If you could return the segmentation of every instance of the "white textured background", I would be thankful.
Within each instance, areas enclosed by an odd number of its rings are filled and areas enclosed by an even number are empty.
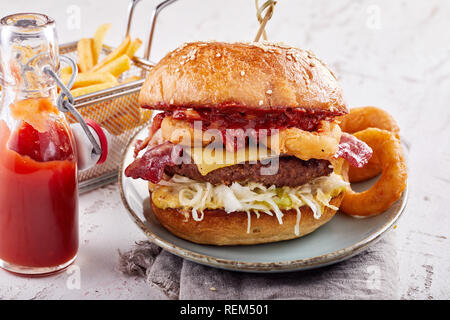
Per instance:
[[[270,40],[283,42],[312,50],[334,70],[344,90],[349,106],[375,105],[387,109],[399,122],[404,140],[409,146],[409,176],[410,196],[406,213],[396,230],[398,246],[400,287],[398,297],[408,299],[446,299],[450,298],[450,184],[450,1],[376,0],[369,1],[341,0],[279,0],[275,13],[267,28]],[[136,240],[144,238],[128,217],[121,203],[117,186],[112,185],[82,196],[80,200],[81,246],[76,266],[80,267],[81,289],[68,289],[77,269],[49,278],[28,280],[14,277],[0,270],[0,298],[165,298],[158,292],[149,288],[141,281],[123,277],[116,271],[117,249],[126,250]],[[193,40],[252,40],[257,30],[257,25],[253,0],[180,0],[161,14],[155,37],[152,60],[158,61],[165,53],[183,42]],[[117,45],[124,35],[128,0],[86,0],[76,1],[22,0],[0,0],[0,15],[28,11],[44,12],[56,19],[61,43],[92,36],[97,26],[105,22],[113,22],[113,27],[106,39],[106,44]],[[139,4],[131,34],[146,40],[150,13],[158,1],[144,0]],[[79,11],[79,26],[75,17]]]

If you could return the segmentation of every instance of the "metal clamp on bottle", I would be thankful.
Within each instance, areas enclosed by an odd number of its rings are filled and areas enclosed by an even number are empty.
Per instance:
[[[84,119],[83,117],[74,106],[74,98],[71,93],[70,89],[75,81],[78,71],[76,63],[68,57],[60,55],[60,59],[68,63],[72,69],[72,75],[68,82],[67,87],[49,65],[43,68],[43,72],[53,78],[56,82],[61,91],[57,99],[57,106],[60,111],[64,113],[70,112],[74,116],[78,123],[70,125],[76,142],[78,163],[78,169],[81,171],[89,169],[95,165],[104,163],[107,159],[109,142],[110,138],[108,132],[92,119]]]

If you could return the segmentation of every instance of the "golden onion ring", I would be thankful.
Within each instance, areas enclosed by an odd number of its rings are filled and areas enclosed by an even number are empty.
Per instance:
[[[342,132],[337,122],[321,121],[317,131],[311,132],[302,130],[298,128],[293,128],[281,129],[275,134],[267,138],[267,146],[273,151],[278,154],[285,154],[295,156],[303,160],[316,159],[332,159],[337,150]],[[173,119],[171,116],[164,118],[161,124],[161,131],[163,140],[177,144],[188,145],[194,142],[194,138],[198,137],[204,147],[219,137],[209,134],[209,130],[203,132],[199,130],[194,129],[190,123],[186,121]]]
[[[326,121],[321,121],[318,130],[313,132],[305,131],[298,128],[289,128],[280,130],[278,135],[275,135],[269,139],[270,143],[270,148],[277,153],[283,153],[288,155],[292,155],[303,160],[318,159],[332,159],[338,149],[338,147],[342,133],[338,123]],[[278,140],[273,140],[278,138]]]
[[[336,118],[343,132],[350,133],[352,134],[356,132],[364,130],[368,128],[376,128],[386,130],[394,133],[398,139],[400,130],[394,118],[390,114],[383,110],[379,108],[371,106],[364,107],[352,108],[349,113],[343,116]]]
[[[201,141],[203,147],[214,141],[214,137],[200,130],[195,130],[189,122],[181,120],[174,119],[170,116],[164,118],[161,124],[161,132],[163,140],[171,142],[175,144],[190,145],[194,143],[194,138],[200,137]]]
[[[369,145],[377,156],[382,166],[382,173],[378,181],[369,189],[360,193],[356,193],[349,187],[345,193],[340,208],[341,211],[353,216],[372,216],[383,212],[389,208],[395,201],[399,199],[406,186],[407,178],[407,169],[400,141],[394,134],[388,131],[375,128],[370,128],[354,133],[355,137],[363,141]]]
[[[386,130],[392,132],[399,140],[399,134],[400,130],[394,118],[387,112],[379,108],[371,106],[361,107],[351,109],[349,114],[336,118],[340,122],[340,126],[343,132],[352,133],[364,130],[368,128],[376,128]],[[358,182],[370,179],[380,174],[382,170],[381,164],[376,154],[374,154],[367,164],[363,168],[349,167],[349,182]]]
[[[367,164],[360,168],[350,166],[348,172],[348,180],[352,183],[356,182],[360,182],[368,180],[377,176],[381,173],[382,169],[381,163],[377,154],[373,153]]]

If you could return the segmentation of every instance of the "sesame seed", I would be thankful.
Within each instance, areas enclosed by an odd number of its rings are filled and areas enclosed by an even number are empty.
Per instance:
[[[263,104],[263,100],[260,100],[259,102],[259,106],[261,106]]]
[[[218,53],[217,52],[216,57],[220,57],[221,55],[222,54]]]
[[[174,103],[174,99],[172,99],[174,98],[170,99],[169,104],[173,104]]]
[[[180,51],[185,47],[189,44],[188,43],[184,43],[176,49],[176,51]]]
[[[211,287],[210,290],[212,291],[216,291],[216,288],[215,287]]]
[[[177,68],[176,67],[175,72],[179,72],[179,68]]]
[[[272,89],[271,91],[270,89],[265,92],[268,94],[272,94]]]
[[[241,71],[240,73],[242,77],[243,76],[245,75],[245,71]]]

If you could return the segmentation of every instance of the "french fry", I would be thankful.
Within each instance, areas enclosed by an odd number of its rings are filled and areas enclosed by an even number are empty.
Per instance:
[[[88,38],[84,38],[79,41],[77,45],[78,57],[77,63],[79,72],[75,80],[71,91],[74,97],[77,97],[98,91],[118,85],[118,77],[123,73],[131,68],[131,60],[142,45],[142,41],[138,38],[133,40],[128,36],[123,40],[121,44],[103,59],[99,61],[106,33],[110,30],[111,24],[107,23],[98,27],[92,39]],[[72,74],[72,70],[69,65],[61,69],[61,78],[66,85]],[[127,83],[140,80],[140,77],[132,76],[122,81],[121,83]]]
[[[39,53],[38,51],[31,48],[31,46],[27,45],[28,46],[13,45],[14,49],[21,52],[20,60],[23,62],[21,63],[25,63],[34,56]]]
[[[78,57],[78,64],[80,68],[80,72],[86,72],[91,69],[94,65],[92,51],[92,39],[84,38],[80,40],[79,41],[77,45]]]
[[[142,78],[138,76],[132,76],[128,78],[127,78],[120,82],[122,84],[128,83],[140,80]]]
[[[152,117],[152,111],[147,109],[140,108],[141,118],[140,124],[141,123],[147,123]]]
[[[142,40],[141,40],[138,38],[136,38],[136,39],[132,41],[127,50],[126,54],[131,58],[133,58],[138,49],[140,48],[142,44]]]
[[[92,73],[88,72],[86,73],[82,73],[78,74],[72,87],[73,90],[77,88],[90,86],[95,84],[104,83],[108,83],[113,82],[117,84],[118,82],[115,76],[108,72],[100,72]],[[65,85],[67,84],[71,76],[70,74],[62,74],[61,78]]]
[[[67,66],[63,68],[60,71],[61,77],[68,76],[66,75],[71,76],[72,74],[72,68],[71,66]]]
[[[107,130],[114,135],[119,135],[128,129],[133,128],[139,125],[140,121],[140,115],[139,110],[129,110],[129,113],[121,113],[113,115],[107,118],[103,121],[101,123],[102,126],[109,129]],[[136,111],[138,112],[131,112]]]
[[[93,72],[99,71],[101,69],[106,65],[125,54],[126,54],[127,51],[131,41],[129,36],[127,36],[123,42],[113,51],[109,54],[100,62],[93,67],[90,71]]]
[[[72,96],[77,97],[91,93],[106,89],[113,87],[117,85],[117,82],[110,82],[106,83],[100,83],[85,87],[81,87],[76,89],[71,90]]]
[[[93,62],[95,66],[98,62],[102,49],[105,36],[111,27],[111,23],[107,23],[100,26],[96,31],[93,38],[93,44],[92,48],[93,56]]]
[[[95,71],[100,72],[108,72],[115,76],[116,77],[120,76],[122,73],[130,69],[131,65],[131,61],[129,57],[127,55],[123,54],[118,58],[105,65],[101,68]]]

